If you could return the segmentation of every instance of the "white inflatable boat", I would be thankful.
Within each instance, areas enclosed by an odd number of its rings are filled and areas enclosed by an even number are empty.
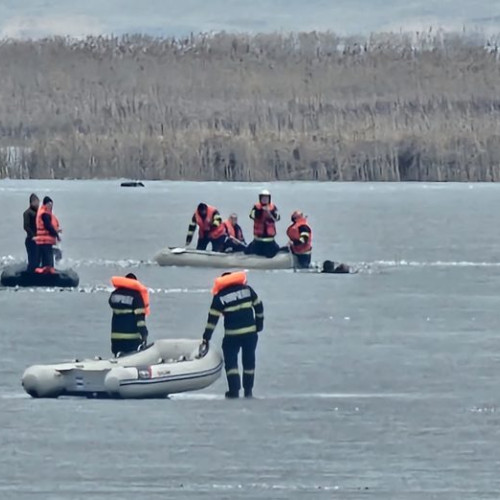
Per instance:
[[[294,262],[292,254],[287,252],[279,252],[274,258],[269,258],[253,255],[246,255],[242,252],[230,253],[223,253],[190,249],[180,247],[176,248],[169,247],[160,251],[155,257],[155,261],[161,266],[181,266],[202,267],[225,268],[258,269],[266,270],[279,269],[294,269]]]
[[[121,357],[105,360],[99,358],[79,360],[51,365],[35,365],[27,368],[22,377],[22,384],[26,392],[35,398],[55,398],[66,395],[93,398],[161,398],[172,394],[203,389],[217,380],[221,374],[223,360],[221,351],[211,345],[207,352],[200,352],[200,341],[185,339],[160,339],[141,351]]]

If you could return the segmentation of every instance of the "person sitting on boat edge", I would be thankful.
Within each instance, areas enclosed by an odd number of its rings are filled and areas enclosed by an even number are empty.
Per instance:
[[[267,190],[262,190],[259,195],[259,201],[253,207],[249,216],[254,222],[253,233],[254,237],[253,241],[249,244],[245,250],[245,254],[252,254],[264,256],[272,259],[281,249],[275,240],[276,232],[276,222],[280,220],[280,215],[278,209],[271,200],[271,193]]]
[[[36,232],[36,218],[39,205],[39,197],[34,193],[32,193],[29,198],[30,206],[23,212],[23,228],[26,233],[25,245],[27,253],[28,262],[27,267],[27,272],[34,272],[39,264],[39,256],[37,244],[35,240]]]
[[[200,203],[192,217],[191,221],[188,228],[188,233],[186,237],[186,247],[190,245],[197,226],[198,226],[198,240],[196,250],[206,250],[209,242],[211,243],[213,252],[223,252],[227,235],[226,230],[219,212],[215,207],[208,205],[204,203]]]
[[[258,332],[263,331],[264,321],[264,309],[263,304],[255,291],[247,283],[246,271],[228,273],[226,272],[216,279],[212,290],[213,298],[209,311],[207,322],[203,336],[203,343],[207,348],[220,317],[223,314],[225,332],[222,344],[228,388],[225,394],[226,398],[238,398],[242,384],[244,391],[244,396],[248,398],[252,397],[253,393],[255,370],[255,353],[258,340]],[[241,381],[238,366],[238,357],[240,349],[242,350],[243,378],[243,385]]]
[[[227,237],[224,248],[225,252],[241,252],[245,250],[246,244],[242,229],[238,222],[238,217],[236,213],[231,213],[228,219],[224,222],[225,230],[226,228]]]
[[[146,345],[148,336],[148,330],[146,324],[146,317],[150,312],[148,288],[141,284],[133,273],[129,273],[125,277],[115,276],[111,277],[111,282],[115,289],[111,294],[108,302],[113,312],[111,328],[111,351],[115,357],[119,355],[136,351],[141,347]]]
[[[301,211],[296,210],[292,213],[291,218],[292,223],[287,230],[287,235],[290,241],[289,246],[290,250],[294,256],[298,268],[309,268],[311,263],[312,245],[312,231],[307,219]]]
[[[38,208],[36,219],[36,233],[35,240],[38,246],[41,267],[36,268],[34,272],[41,273],[55,273],[54,264],[54,259],[53,246],[56,242],[61,240],[60,235],[62,231],[59,226],[59,222],[57,218],[53,213],[53,201],[49,196],[44,196],[42,206]]]

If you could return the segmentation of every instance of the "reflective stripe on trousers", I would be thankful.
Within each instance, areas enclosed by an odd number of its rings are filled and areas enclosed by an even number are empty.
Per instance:
[[[134,340],[138,339],[138,340],[142,339],[142,337],[140,333],[124,333],[112,332],[111,335],[111,339],[114,340]]]
[[[234,335],[225,336],[223,340],[222,347],[224,355],[225,368],[229,392],[236,393],[241,389],[241,383],[238,365],[238,355],[241,348],[242,351],[243,377],[243,388],[250,391],[253,387],[255,366],[256,362],[255,357],[255,353],[258,340],[258,333],[249,333],[244,335]]]

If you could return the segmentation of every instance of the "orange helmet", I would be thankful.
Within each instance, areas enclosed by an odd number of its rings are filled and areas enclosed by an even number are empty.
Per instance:
[[[296,210],[292,213],[291,217],[291,221],[294,222],[298,219],[303,218],[304,216],[302,212],[298,210]]]

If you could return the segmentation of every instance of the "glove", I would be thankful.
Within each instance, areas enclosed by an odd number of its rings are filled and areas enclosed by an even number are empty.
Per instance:
[[[294,240],[291,242],[295,245],[299,245],[303,243],[299,240]]]
[[[185,244],[186,247],[189,246],[192,240],[193,239],[187,238]]]
[[[201,358],[205,356],[208,351],[209,347],[209,341],[205,339],[203,339],[199,347],[198,352],[198,358]]]

